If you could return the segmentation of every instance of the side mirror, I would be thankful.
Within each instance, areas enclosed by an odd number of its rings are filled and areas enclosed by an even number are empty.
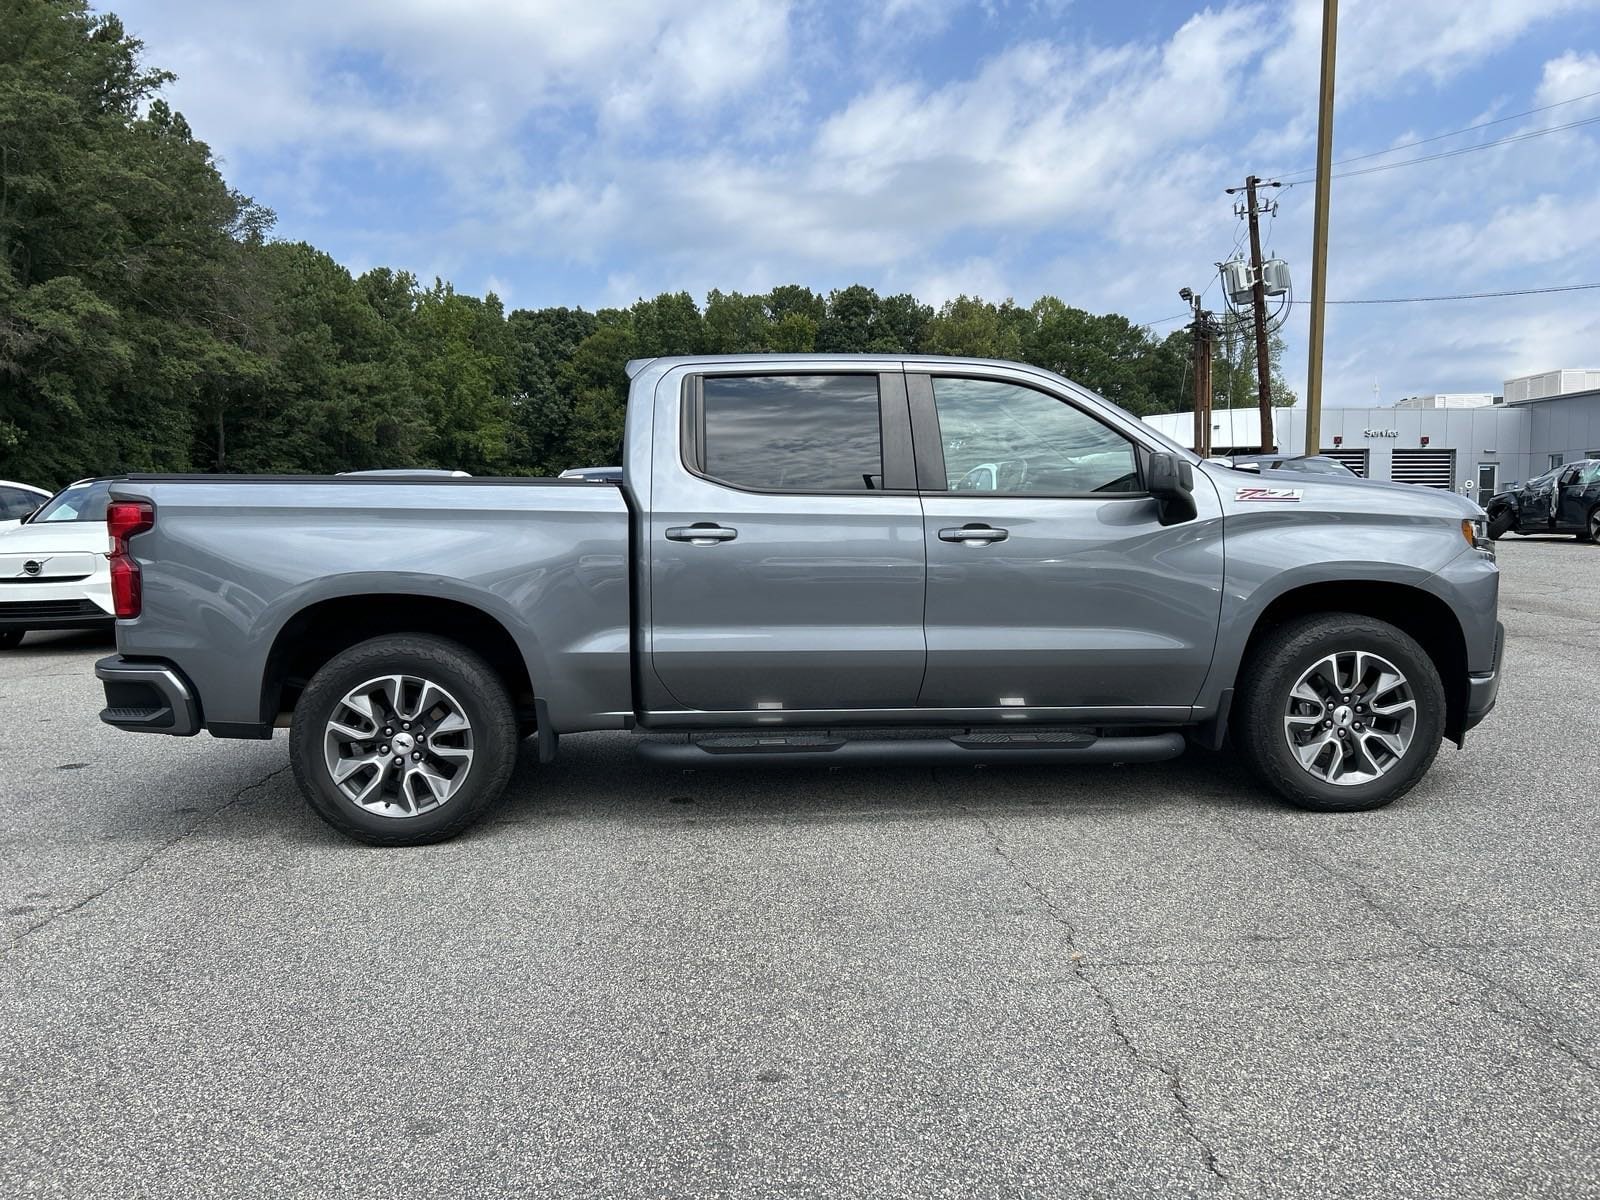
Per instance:
[[[1157,452],[1150,455],[1147,466],[1147,491],[1157,500],[1159,521],[1163,526],[1184,522],[1196,518],[1197,510],[1193,496],[1193,473],[1191,464],[1168,453]]]

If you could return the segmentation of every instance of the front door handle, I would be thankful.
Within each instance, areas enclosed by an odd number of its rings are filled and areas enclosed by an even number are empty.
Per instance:
[[[685,542],[693,545],[708,546],[721,542],[734,540],[737,536],[737,529],[718,526],[713,523],[699,523],[689,526],[668,527],[665,536],[670,540]]]
[[[969,524],[962,527],[941,529],[938,534],[940,539],[948,542],[971,543],[991,543],[1005,540],[1009,535],[1008,530],[981,524]]]

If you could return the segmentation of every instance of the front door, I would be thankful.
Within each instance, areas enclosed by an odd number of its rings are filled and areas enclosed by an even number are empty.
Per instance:
[[[1479,463],[1477,470],[1477,501],[1480,506],[1487,506],[1489,499],[1497,493],[1498,463]]]
[[[1558,480],[1557,527],[1561,532],[1586,532],[1589,525],[1589,515],[1600,496],[1600,463],[1582,462],[1568,465]]]
[[[1129,437],[1045,383],[951,372],[908,376],[928,560],[926,677],[919,698],[923,706],[995,710],[1077,709],[1064,717],[1114,719],[1120,710],[1155,711],[1180,720],[1195,699],[1211,662],[1219,619],[1223,576],[1222,509],[1213,489],[1197,472],[1198,519],[1167,527],[1159,525],[1156,501],[1143,492],[1141,452]]]
[[[926,659],[922,625],[925,576],[921,505],[916,494],[903,375],[894,372],[756,373],[745,363],[741,374],[709,371],[685,378],[677,396],[657,406],[649,519],[650,610],[647,614],[650,671],[666,695],[647,684],[647,707],[760,713],[775,724],[798,712],[914,707]]]

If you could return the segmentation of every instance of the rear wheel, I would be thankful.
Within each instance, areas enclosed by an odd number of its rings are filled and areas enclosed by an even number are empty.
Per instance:
[[[0,650],[8,650],[13,649],[20,645],[27,631],[12,629],[0,631]]]
[[[502,681],[480,657],[459,644],[426,635],[395,635],[369,640],[339,654],[316,673],[296,704],[291,733],[291,759],[298,784],[315,812],[341,833],[369,844],[393,846],[426,844],[454,837],[476,821],[503,792],[516,761],[519,738],[514,710]]]
[[[1488,532],[1491,539],[1498,540],[1512,529],[1514,522],[1513,514],[1508,510],[1503,509],[1490,515],[1488,523]]]
[[[1253,769],[1279,796],[1300,807],[1321,811],[1355,811],[1382,807],[1406,793],[1423,777],[1438,752],[1445,719],[1445,692],[1433,662],[1415,640],[1392,625],[1361,615],[1332,613],[1302,617],[1268,632],[1245,665],[1238,743]]]

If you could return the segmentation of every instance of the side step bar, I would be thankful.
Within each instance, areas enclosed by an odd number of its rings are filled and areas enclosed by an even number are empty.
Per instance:
[[[945,737],[873,738],[844,739],[828,736],[771,734],[716,736],[685,742],[647,739],[638,744],[637,755],[646,762],[683,768],[769,764],[839,766],[882,765],[949,765],[1067,763],[1141,763],[1167,760],[1180,756],[1187,746],[1184,735],[1176,731],[1133,736],[1099,737],[1086,733],[971,732]]]

